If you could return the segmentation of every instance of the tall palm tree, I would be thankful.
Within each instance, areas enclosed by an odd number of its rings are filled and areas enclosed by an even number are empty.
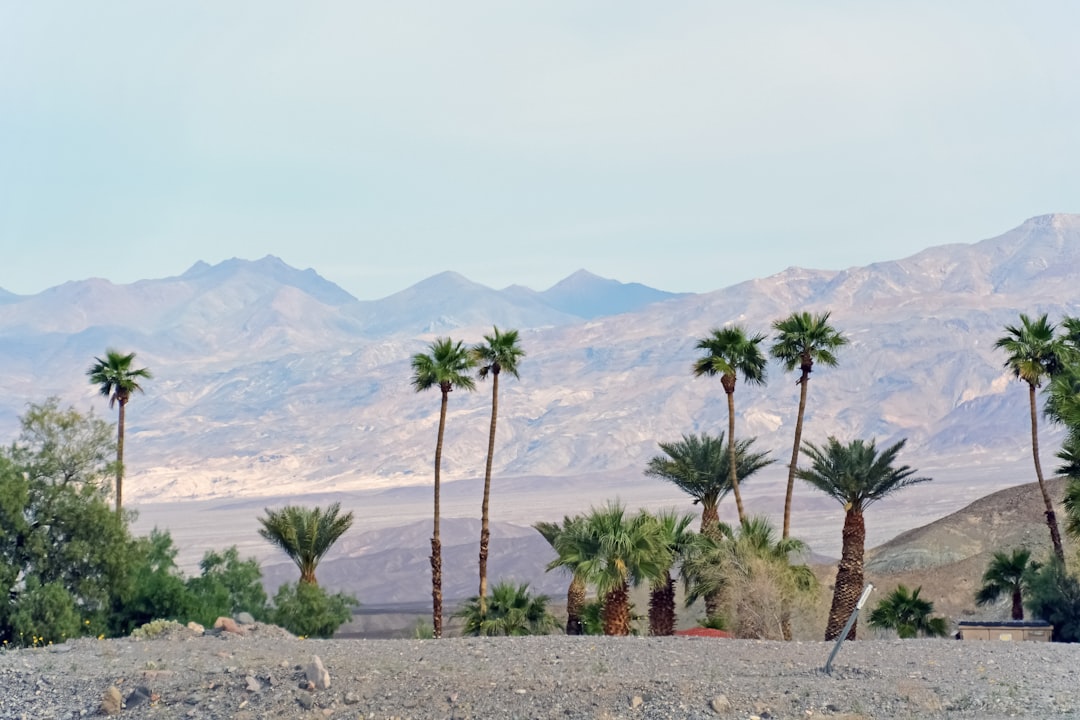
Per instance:
[[[782,363],[787,373],[799,368],[800,376],[796,384],[800,385],[800,392],[793,447],[788,471],[782,537],[787,538],[790,533],[790,518],[794,483],[802,434],[809,378],[815,363],[829,367],[835,367],[838,361],[833,353],[849,341],[828,323],[830,312],[812,315],[808,312],[792,313],[786,318],[773,322],[773,328],[777,334],[776,339],[770,349],[770,354]]]
[[[933,609],[933,603],[920,597],[921,586],[909,591],[907,587],[901,584],[891,593],[880,601],[869,617],[869,624],[874,627],[895,630],[901,639],[915,638],[921,634],[926,637],[944,637],[949,632],[945,618],[931,616]]]
[[[413,356],[411,362],[413,372],[412,385],[416,392],[421,392],[437,386],[442,394],[434,464],[434,502],[431,564],[432,572],[433,626],[433,637],[437,639],[442,637],[442,567],[440,525],[440,473],[447,407],[449,394],[456,387],[471,391],[475,389],[475,383],[468,373],[475,364],[473,357],[460,341],[455,342],[448,337],[438,339],[429,345],[429,354],[420,353]]]
[[[123,354],[113,349],[107,349],[105,358],[95,357],[95,361],[87,371],[90,383],[99,386],[100,395],[108,398],[110,410],[116,403],[118,409],[116,479],[116,513],[121,514],[124,464],[125,407],[133,393],[144,391],[138,381],[152,379],[153,375],[148,368],[132,368],[136,353]]]
[[[570,571],[572,575],[567,594],[567,614],[566,635],[583,635],[584,624],[582,615],[586,600],[587,585],[583,576],[579,571],[576,562],[581,559],[576,556],[560,555],[546,567],[549,571],[557,567],[563,567]],[[580,515],[574,517],[564,516],[563,523],[537,522],[533,526],[553,548],[558,548],[557,538],[564,533],[571,534],[580,532],[579,526],[584,523],[584,516]]]
[[[266,540],[282,549],[298,567],[301,573],[300,582],[317,585],[315,571],[320,561],[338,539],[351,527],[354,517],[352,511],[340,515],[340,503],[335,502],[325,510],[319,507],[309,508],[289,505],[277,510],[266,509],[266,516],[258,519],[262,526],[258,532]]]
[[[556,550],[561,558],[548,566],[568,565],[576,568],[587,582],[594,585],[603,602],[602,618],[605,635],[629,635],[631,630],[629,592],[631,585],[656,581],[671,564],[671,552],[655,519],[644,511],[628,517],[622,505],[613,502],[603,509],[594,509],[579,526],[573,526],[570,532],[561,533],[556,539]]]
[[[758,347],[766,338],[762,333],[749,337],[741,326],[733,325],[722,329],[713,329],[709,336],[698,341],[696,348],[706,353],[693,364],[693,373],[697,376],[705,375],[712,376],[719,375],[727,397],[728,413],[728,433],[729,475],[740,521],[746,518],[738,484],[736,455],[734,394],[737,379],[740,374],[747,383],[761,385],[765,383],[766,369],[766,359]]]
[[[470,636],[510,636],[543,635],[551,633],[559,624],[547,607],[548,597],[544,595],[533,595],[528,592],[528,583],[516,585],[509,582],[500,582],[493,586],[490,602],[482,605],[480,596],[472,597],[455,615],[465,619],[464,634]]]
[[[1011,619],[1016,620],[1024,620],[1023,596],[1028,587],[1032,565],[1030,549],[1016,548],[1009,554],[1000,551],[995,553],[982,578],[982,585],[975,595],[977,606],[993,605],[1004,593],[1011,598]]]
[[[670,564],[654,582],[650,591],[649,610],[649,634],[656,636],[669,636],[674,634],[676,622],[675,597],[675,581],[671,573]],[[691,514],[680,515],[673,510],[665,510],[656,514],[655,518],[669,550],[672,563],[679,560],[690,547],[696,536],[689,528],[695,517]]]
[[[498,392],[500,375],[503,371],[519,379],[518,364],[525,354],[518,344],[518,330],[510,330],[504,333],[495,326],[493,335],[484,335],[484,342],[473,346],[471,350],[472,358],[479,367],[479,377],[484,380],[489,374],[492,379],[492,404],[481,514],[481,531],[479,555],[479,590],[478,597],[480,616],[484,614],[487,590],[487,566],[490,536],[489,519],[489,501],[498,409]]]
[[[837,638],[856,605],[863,588],[863,562],[866,536],[864,510],[873,503],[904,488],[931,480],[924,477],[913,477],[915,470],[906,465],[897,467],[892,466],[907,440],[902,440],[878,453],[875,441],[854,440],[845,446],[831,435],[823,448],[804,441],[802,452],[811,462],[811,467],[798,469],[797,476],[842,504],[846,510],[842,536],[842,553],[837,572],[825,639],[830,640]],[[847,639],[855,640],[857,624],[853,623]]]
[[[664,454],[649,459],[644,475],[660,478],[673,483],[693,499],[693,504],[701,504],[701,533],[716,535],[715,528],[719,522],[718,506],[720,502],[732,489],[730,477],[730,458],[724,446],[724,432],[716,436],[684,434],[679,441],[658,443]],[[736,476],[740,485],[751,476],[774,461],[768,457],[769,452],[752,452],[750,448],[756,437],[735,442]]]
[[[1049,528],[1055,556],[1064,564],[1064,552],[1053,504],[1045,484],[1040,462],[1036,400],[1036,391],[1046,379],[1053,377],[1063,368],[1063,356],[1069,352],[1060,339],[1055,337],[1055,326],[1048,321],[1046,313],[1032,321],[1026,314],[1020,314],[1020,326],[1006,325],[1006,335],[995,341],[995,347],[1004,350],[1008,356],[1005,365],[1015,377],[1027,383],[1029,390],[1029,399],[1032,451],[1037,479],[1044,502],[1046,522]]]

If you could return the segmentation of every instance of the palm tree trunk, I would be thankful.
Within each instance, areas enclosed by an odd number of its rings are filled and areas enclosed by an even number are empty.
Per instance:
[[[807,388],[810,371],[804,363],[800,380],[800,398],[798,407],[793,449],[789,466],[785,500],[782,539],[787,539],[790,534],[790,521],[794,482],[798,460],[807,394]]]
[[[567,618],[566,635],[584,635],[581,616],[586,596],[586,585],[583,580],[575,575],[568,588],[567,597]]]
[[[719,517],[717,505],[702,503],[701,525],[700,534],[720,543],[723,539],[719,529]],[[719,590],[705,594],[704,599],[706,618],[711,619],[719,616],[723,601],[723,590]]]
[[[865,539],[865,524],[862,508],[853,507],[847,510],[842,535],[842,554],[839,564],[835,581],[833,597],[825,635],[825,641],[836,640],[854,609],[863,590],[863,563]],[[856,639],[857,621],[852,626],[846,639],[852,640]]]
[[[431,539],[432,554],[430,560],[432,571],[433,628],[433,637],[438,640],[442,636],[442,568],[440,526],[440,474],[444,432],[449,390],[443,387],[434,467],[434,498],[433,535]]]
[[[493,457],[495,442],[498,405],[498,390],[499,370],[497,366],[492,368],[492,405],[482,504],[481,523],[481,531],[479,555],[479,591],[478,598],[480,619],[486,617],[487,565],[490,533],[489,524],[489,500]]]
[[[1033,456],[1037,479],[1044,502],[1046,522],[1049,528],[1054,552],[1059,561],[1065,566],[1065,558],[1059,530],[1053,505],[1044,481],[1039,454],[1039,446],[1037,426],[1036,394],[1035,384],[1029,383],[1029,398]]]
[[[604,634],[608,636],[625,636],[630,634],[629,588],[625,582],[614,589],[605,594],[602,615]]]
[[[653,589],[650,594],[649,611],[649,634],[653,636],[670,636],[674,634],[676,621],[675,598],[675,581],[668,570],[665,574],[660,584]]]
[[[1022,598],[1022,590],[1017,586],[1012,593],[1012,605],[1011,616],[1012,620],[1022,621],[1024,618],[1024,614]]]
[[[119,408],[118,412],[117,441],[116,495],[116,514],[121,516],[122,508],[122,493],[124,469],[123,457],[124,451],[125,417],[125,413],[126,401],[122,398],[118,399]]]
[[[738,483],[736,460],[737,456],[736,451],[734,427],[735,429],[734,386],[729,391],[725,383],[725,390],[727,397],[729,421],[728,430],[729,475],[735,500],[740,523],[745,520],[745,515]]]

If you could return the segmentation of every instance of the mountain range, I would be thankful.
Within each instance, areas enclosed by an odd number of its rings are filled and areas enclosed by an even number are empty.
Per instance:
[[[549,515],[579,510],[601,492],[629,497],[655,482],[641,473],[660,441],[726,429],[726,402],[719,381],[691,374],[697,339],[730,322],[768,334],[771,322],[795,311],[831,311],[833,324],[850,339],[837,368],[818,368],[811,381],[804,439],[821,443],[827,436],[875,438],[882,444],[908,439],[900,460],[937,479],[892,530],[912,528],[931,513],[946,514],[984,493],[1031,479],[1026,392],[1003,369],[1004,358],[992,343],[1020,313],[1080,314],[1080,215],[1038,216],[993,239],[931,248],[907,258],[840,270],[794,268],[708,293],[676,294],[578,272],[542,293],[515,285],[496,291],[448,271],[381,300],[359,301],[312,270],[296,270],[275,257],[196,264],[179,276],[117,285],[101,279],[75,280],[27,297],[0,292],[0,436],[14,438],[24,405],[51,396],[105,415],[109,409],[85,379],[85,369],[108,347],[138,352],[137,362],[156,374],[128,407],[125,497],[134,503],[377,491],[430,483],[439,393],[416,394],[410,386],[410,357],[440,335],[475,343],[494,326],[519,329],[525,351],[520,380],[502,381],[495,480],[559,488],[561,502],[548,507]],[[779,512],[798,396],[795,377],[773,364],[766,387],[740,385],[736,391],[737,431],[773,453],[776,463],[747,484],[752,512]],[[489,384],[479,381],[477,393],[454,392],[450,399],[443,480],[474,480],[482,475],[490,406]],[[1061,430],[1044,427],[1044,447],[1053,451]],[[817,507],[824,501],[804,495],[801,502]]]

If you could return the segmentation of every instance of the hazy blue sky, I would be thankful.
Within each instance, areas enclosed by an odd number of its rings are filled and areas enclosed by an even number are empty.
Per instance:
[[[836,269],[905,256],[930,245],[990,238],[1039,213],[1080,211],[1080,45],[1080,3],[1070,1],[740,2],[525,1],[391,2],[203,2],[0,0],[0,287],[23,294],[91,275],[121,282],[180,274],[194,262],[277,255],[298,268],[311,267],[362,299],[382,297],[448,268],[495,288],[518,282],[542,290],[582,266],[600,275],[681,291],[708,291],[795,265]]]

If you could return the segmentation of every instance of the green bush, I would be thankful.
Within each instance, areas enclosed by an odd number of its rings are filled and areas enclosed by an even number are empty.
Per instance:
[[[217,618],[223,616],[234,617],[241,612],[248,612],[258,621],[267,621],[269,614],[267,596],[261,581],[261,571],[255,558],[240,560],[237,547],[233,546],[222,552],[208,551],[200,562],[201,576],[189,579],[187,585],[195,601],[196,610],[191,618],[206,626],[212,625]]]
[[[1053,640],[1057,642],[1080,642],[1080,583],[1075,576],[1067,574],[1064,565],[1054,557],[1050,562],[1032,571],[1028,586],[1028,595],[1025,605],[1033,618],[1041,618],[1053,626]]]
[[[332,636],[337,629],[351,618],[352,612],[351,608],[359,604],[354,597],[341,593],[331,595],[316,584],[300,582],[296,584],[285,583],[280,587],[273,600],[274,607],[270,614],[271,621],[298,636],[328,638]]]
[[[64,642],[69,638],[77,637],[82,634],[83,628],[73,597],[61,584],[55,582],[42,585],[36,577],[30,577],[27,582],[25,589],[19,593],[11,614],[11,632],[13,641],[24,646],[38,646]]]

